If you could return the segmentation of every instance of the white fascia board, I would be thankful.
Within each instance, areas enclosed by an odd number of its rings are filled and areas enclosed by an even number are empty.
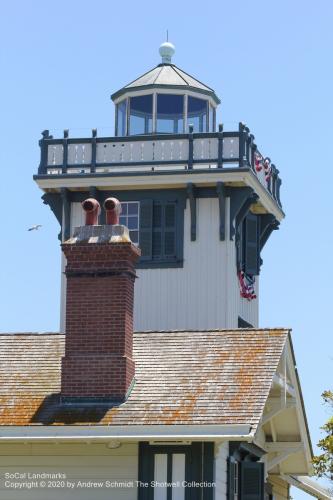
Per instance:
[[[289,335],[285,348],[286,352],[287,363],[289,370],[291,382],[296,394],[296,408],[295,406],[299,426],[300,430],[301,439],[304,445],[304,448],[309,474],[312,470],[312,457],[311,444],[307,426],[306,419],[305,411],[303,410],[301,390],[297,377],[296,372],[296,365],[295,367],[292,351],[291,339]]]
[[[11,441],[71,441],[75,440],[82,441],[106,441],[111,439],[130,440],[181,440],[185,438],[193,440],[238,440],[251,441],[253,437],[253,432],[251,432],[251,425],[244,425],[161,425],[141,426],[137,425],[121,426],[105,426],[101,425],[81,426],[6,426],[0,427],[0,442]]]
[[[99,174],[94,177],[78,177],[55,178],[51,175],[45,179],[36,179],[37,184],[42,190],[46,191],[50,189],[60,190],[65,184],[68,189],[76,190],[77,188],[89,190],[91,185],[96,185],[100,188],[119,190],[125,190],[166,188],[185,188],[189,182],[193,182],[199,187],[216,185],[217,182],[221,181],[225,183],[242,182],[246,185],[253,188],[259,196],[260,201],[268,213],[272,213],[280,222],[284,217],[284,213],[273,199],[270,194],[251,171],[246,172],[228,171],[222,169],[222,171],[207,174],[206,172],[198,171],[184,171],[184,173],[161,175],[156,175],[106,176]]]
[[[172,88],[171,90],[169,86],[165,88],[156,86],[157,87],[151,87],[147,89],[143,89],[135,90],[135,87],[130,87],[123,92],[122,94],[113,101],[115,105],[122,101],[128,97],[134,97],[146,95],[152,95],[153,93],[160,94],[166,94],[170,95],[170,93],[178,95],[186,95],[194,97],[198,97],[200,94],[200,98],[206,100],[216,108],[217,104],[213,98],[209,95],[203,92],[198,89],[198,91],[194,90],[189,90],[184,84],[184,88]],[[239,133],[236,130],[235,133]],[[153,84],[147,84],[150,85],[155,85]]]
[[[284,212],[279,207],[272,197],[269,192],[261,183],[253,172],[250,171],[245,173],[244,178],[245,176],[245,181],[248,186],[252,187],[259,196],[259,199],[263,206],[267,209],[268,213],[272,213],[276,217],[279,222],[285,217]]]

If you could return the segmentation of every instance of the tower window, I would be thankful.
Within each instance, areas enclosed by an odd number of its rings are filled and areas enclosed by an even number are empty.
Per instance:
[[[158,94],[157,97],[157,132],[162,133],[182,133],[184,124],[183,116],[184,112],[184,98],[182,95]]]
[[[193,132],[206,132],[208,127],[208,101],[190,96],[188,98],[188,125],[193,125]]]
[[[142,95],[144,96],[130,97],[130,102],[129,133],[132,135],[145,134],[152,133],[153,113],[153,100],[152,95]]]
[[[141,204],[140,237],[140,246],[142,253],[142,260],[159,261],[177,261],[177,201],[161,201],[143,200]]]

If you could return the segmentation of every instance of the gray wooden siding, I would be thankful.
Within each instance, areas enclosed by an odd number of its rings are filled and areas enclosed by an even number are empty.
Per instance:
[[[135,303],[134,324],[135,330],[196,329],[225,328],[237,328],[239,315],[254,326],[258,326],[258,300],[248,301],[240,297],[236,268],[235,243],[229,239],[227,230],[226,239],[222,243],[219,239],[219,219],[218,200],[214,198],[199,198],[197,202],[197,239],[193,243],[190,239],[190,217],[189,200],[186,205],[184,225],[184,268],[150,269],[139,269],[135,287]],[[83,224],[83,213],[79,203],[73,203],[71,213],[71,228]],[[228,202],[226,220],[228,220]]]
[[[21,445],[0,445],[0,499],[5,500],[60,500],[75,499],[86,500],[103,500],[114,498],[121,500],[137,500],[136,484],[134,488],[74,488],[73,490],[60,488],[32,489],[10,489],[5,487],[4,480],[5,472],[39,473],[46,472],[51,473],[64,472],[69,481],[117,481],[136,481],[138,469],[138,444],[123,444],[117,449],[110,449],[104,444],[75,444],[59,445],[55,444]],[[19,481],[11,478],[9,481]],[[31,478],[26,481],[33,481]]]

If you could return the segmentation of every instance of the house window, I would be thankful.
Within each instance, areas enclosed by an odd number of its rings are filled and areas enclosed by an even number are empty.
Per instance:
[[[121,205],[122,209],[121,214],[119,220],[120,224],[125,225],[129,230],[131,240],[135,245],[139,245],[139,228],[140,214],[139,216],[140,208],[140,203],[137,201],[131,201],[127,202],[122,202]]]
[[[139,454],[139,484],[142,483],[142,487],[139,486],[139,500],[181,500],[198,499],[213,500],[214,492],[214,443],[203,443],[197,442],[186,445],[178,445],[170,444],[160,445],[151,445],[147,443],[140,443]],[[200,482],[203,486],[199,486]]]
[[[238,500],[239,498],[239,464],[237,461],[233,464],[234,468],[234,495],[233,493],[234,500]]]
[[[182,263],[183,245],[183,209],[177,200],[142,200],[140,204],[140,232],[139,245],[141,249],[141,258],[140,263],[145,265],[142,267],[160,267],[163,263],[166,267]]]
[[[245,460],[244,457],[237,460],[232,456],[228,458],[228,483],[227,488],[228,494],[227,496],[228,500],[264,500],[264,464],[257,461]]]
[[[169,452],[171,453],[154,453],[154,480],[156,484],[154,486],[154,500],[168,500],[168,489],[171,490],[171,496],[172,500],[185,500],[185,489],[183,485],[185,480],[185,471],[186,453]],[[168,482],[173,484],[168,487]]]
[[[175,189],[163,190],[156,190],[118,191],[104,191],[104,197],[113,196],[121,200],[122,212],[120,216],[120,224],[127,226],[130,233],[131,241],[141,249],[141,255],[137,268],[174,268],[183,266],[184,220],[184,215],[186,203],[186,191],[182,189]]]

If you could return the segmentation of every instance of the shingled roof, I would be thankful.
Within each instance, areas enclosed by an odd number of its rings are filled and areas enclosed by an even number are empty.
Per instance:
[[[61,359],[64,353],[65,338],[64,334],[0,334],[0,425],[56,425],[71,424],[120,425],[193,424],[249,424],[254,430],[259,422],[281,354],[288,337],[288,331],[279,329],[269,330],[249,330],[142,332],[134,334],[134,356],[136,364],[136,382],[127,402],[117,407],[62,405],[59,400]]]

